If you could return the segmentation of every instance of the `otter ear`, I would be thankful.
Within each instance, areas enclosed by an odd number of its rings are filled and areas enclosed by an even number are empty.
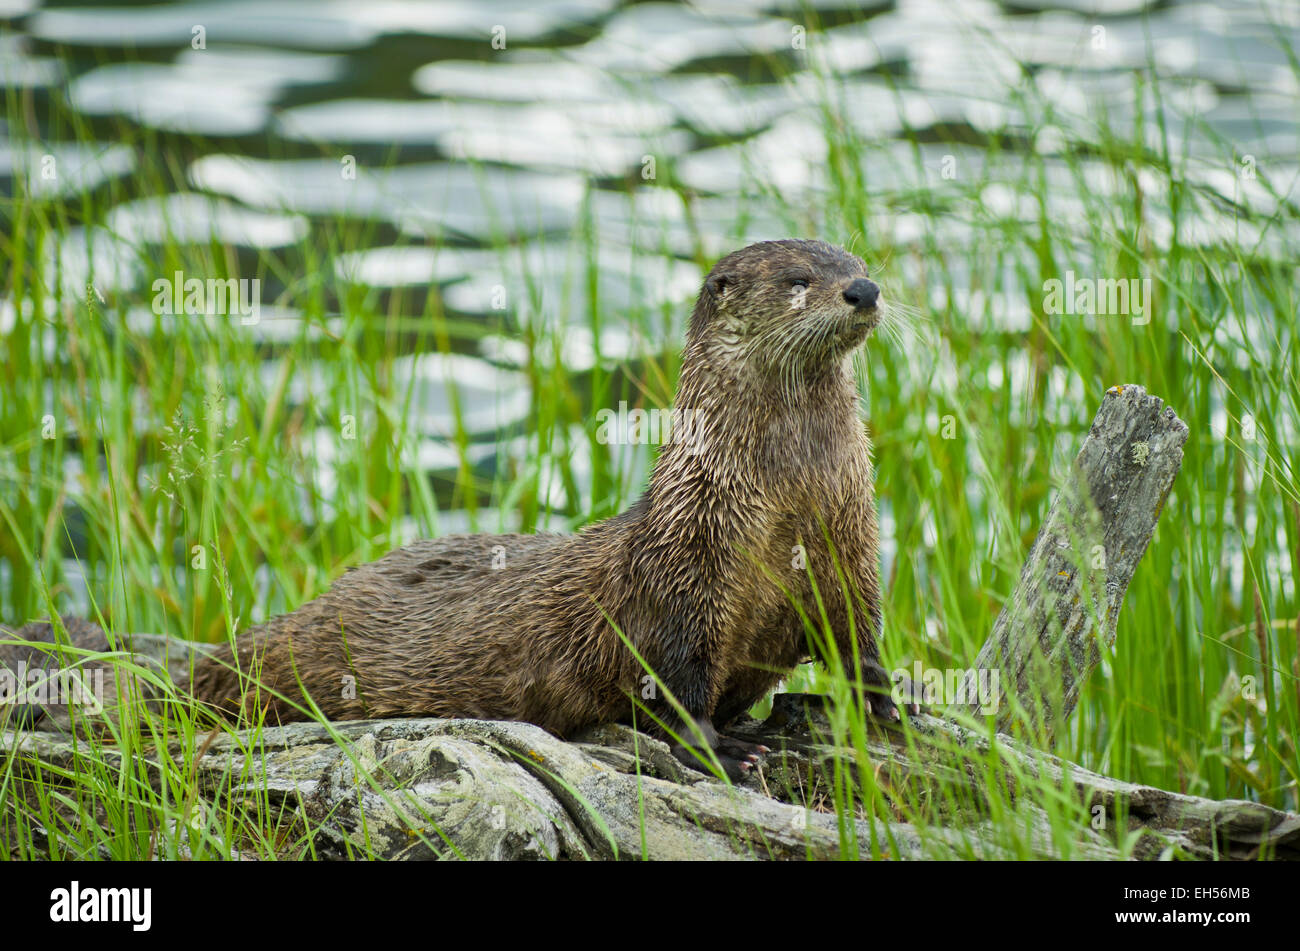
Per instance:
[[[731,282],[729,275],[722,273],[715,273],[709,275],[706,280],[704,286],[706,290],[712,298],[721,300],[724,297]]]

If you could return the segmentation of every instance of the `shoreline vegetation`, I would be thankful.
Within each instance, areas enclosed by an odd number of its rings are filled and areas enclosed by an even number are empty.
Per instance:
[[[762,237],[818,236],[864,256],[888,297],[915,315],[902,338],[873,337],[859,368],[882,520],[885,668],[972,669],[1104,392],[1130,379],[1163,398],[1189,427],[1182,468],[1126,596],[1117,629],[1051,753],[1101,775],[1182,794],[1300,812],[1300,481],[1295,470],[1300,387],[1297,165],[1244,154],[1185,102],[1190,85],[1155,65],[1129,72],[1122,115],[1095,114],[1028,70],[1000,103],[1019,120],[992,133],[961,122],[866,135],[844,76],[813,69],[796,75],[776,56],[762,61],[767,81],[816,91],[799,113],[819,131],[797,151],[815,156],[816,180],[794,184],[741,162],[736,194],[718,197],[662,154],[654,178],[593,176],[563,202],[572,221],[548,225],[546,209],[512,207],[494,164],[365,152],[339,190],[371,182],[392,209],[434,200],[385,173],[416,166],[432,177],[449,164],[470,171],[440,194],[492,223],[478,232],[399,229],[386,217],[278,203],[274,174],[305,179],[312,161],[348,168],[334,145],[304,141],[241,166],[244,139],[169,133],[72,109],[65,89],[6,88],[1,143],[12,165],[0,185],[0,624],[84,614],[115,634],[150,632],[210,645],[317,596],[342,572],[414,539],[456,531],[573,530],[623,511],[642,491],[655,446],[609,435],[608,414],[670,409],[690,289],[718,255]],[[15,732],[0,733],[0,838],[12,858],[315,857],[314,818],[290,809],[256,784],[265,733],[212,727],[152,669],[122,652],[91,657],[67,647],[70,664],[101,661],[162,691],[159,705],[126,704],[56,769],[44,769]],[[886,795],[867,769],[845,769],[809,808],[848,823],[907,823],[924,836],[967,808],[1006,854],[1030,857],[1019,800],[1041,809],[1044,835],[1064,858],[1085,855],[1094,817],[1084,796],[1046,773],[1031,775],[973,745],[961,765],[988,780],[978,808],[958,781]],[[183,313],[159,313],[153,282],[178,275],[207,282],[258,281],[259,307],[211,318],[185,307],[185,287],[167,289]],[[840,679],[809,666],[786,682],[788,692],[827,695],[835,734],[869,763],[869,743]],[[212,744],[244,752],[237,792],[211,807],[197,779]],[[181,196],[154,226],[113,212],[132,202]],[[245,171],[270,196],[263,207],[222,188]],[[78,146],[94,157],[85,167],[55,161],[56,179],[42,179],[43,159]],[[901,102],[916,93],[883,68],[867,77]],[[376,264],[413,266],[415,276],[373,280]],[[1119,855],[1148,855],[1144,844],[1111,832]],[[1063,292],[1083,280],[1096,291],[1090,304]],[[1300,62],[1288,46],[1289,84],[1300,84]],[[472,306],[500,291],[504,308]],[[692,132],[711,148],[733,142]]]

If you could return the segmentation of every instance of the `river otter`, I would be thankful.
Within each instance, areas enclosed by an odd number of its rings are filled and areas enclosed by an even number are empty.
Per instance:
[[[707,276],[690,319],[675,406],[688,431],[661,447],[645,494],[624,513],[572,535],[460,535],[420,541],[343,574],[325,594],[244,634],[196,666],[191,688],[196,697],[233,714],[265,707],[271,721],[302,719],[303,689],[329,719],[428,715],[529,721],[562,736],[602,723],[628,719],[636,696],[681,737],[676,755],[698,767],[701,738],[733,779],[745,773],[765,748],[725,738],[715,730],[759,701],[786,672],[813,654],[802,613],[834,633],[816,653],[831,653],[870,693],[869,708],[879,718],[898,719],[878,653],[881,614],[872,466],[850,359],[883,314],[878,289],[860,258],[820,240],[780,240],[751,245],[720,260]],[[644,668],[652,669],[689,715],[685,722],[674,714]]]

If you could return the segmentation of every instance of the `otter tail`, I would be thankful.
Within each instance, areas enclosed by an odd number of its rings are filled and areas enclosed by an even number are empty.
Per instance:
[[[171,665],[170,674],[179,690],[190,695],[220,719],[237,720],[245,713],[245,706],[258,700],[258,685],[262,656],[271,642],[265,632],[250,632],[239,637],[237,650],[227,643],[197,651],[192,668],[182,674],[183,666]],[[0,728],[31,729],[52,715],[50,710],[40,702],[32,702],[31,683],[45,681],[59,669],[59,638],[51,621],[38,621],[12,630],[0,624]],[[67,617],[61,619],[69,638],[61,643],[83,650],[106,652],[114,650],[101,626],[81,618]],[[289,708],[263,695],[260,702],[269,706],[279,720],[302,719]],[[134,655],[142,662],[157,662],[156,658]],[[166,673],[166,665],[157,664]]]

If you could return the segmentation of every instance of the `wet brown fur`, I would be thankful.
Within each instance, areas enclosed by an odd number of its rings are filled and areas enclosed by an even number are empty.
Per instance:
[[[291,702],[304,703],[297,679],[329,719],[428,715],[529,721],[562,736],[630,715],[629,693],[641,697],[645,672],[608,621],[611,617],[693,717],[725,723],[763,697],[789,669],[810,656],[808,637],[791,595],[816,619],[820,613],[806,569],[795,568],[797,546],[804,546],[845,668],[856,653],[863,682],[884,685],[876,649],[881,617],[871,456],[850,361],[877,318],[845,303],[844,287],[867,274],[860,259],[820,240],[759,243],[727,256],[708,274],[690,321],[675,406],[695,412],[693,438],[664,445],[643,498],[622,514],[572,535],[458,535],[420,541],[345,573],[324,595],[239,637],[237,657],[228,645],[195,667],[194,695],[232,713],[265,706],[271,721],[303,718]],[[255,674],[268,691],[250,690],[233,669]],[[802,309],[794,307],[799,279],[809,282]],[[845,600],[831,549],[852,594]]]

